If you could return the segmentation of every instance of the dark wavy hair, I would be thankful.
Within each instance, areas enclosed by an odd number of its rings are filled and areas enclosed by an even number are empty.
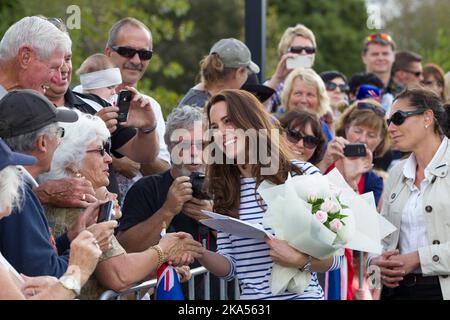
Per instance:
[[[324,153],[326,149],[326,138],[323,132],[321,123],[319,118],[315,115],[308,112],[301,110],[297,111],[291,111],[287,113],[280,119],[280,123],[283,129],[294,129],[299,128],[302,133],[304,129],[309,123],[310,125],[314,136],[320,139],[320,141],[310,159],[306,160],[313,164],[317,164],[322,160]]]
[[[210,116],[211,108],[216,104],[220,102],[225,102],[227,106],[227,115],[233,125],[238,129],[249,130],[247,129],[263,130],[267,130],[267,149],[269,153],[276,152],[277,158],[279,162],[279,168],[276,174],[270,175],[262,175],[261,169],[265,167],[270,167],[271,163],[265,165],[259,162],[252,165],[252,176],[256,178],[256,188],[265,180],[277,185],[284,183],[287,178],[289,172],[295,172],[300,175],[304,172],[290,161],[291,155],[284,136],[280,135],[279,128],[265,108],[253,94],[242,90],[223,90],[211,98],[205,106],[205,111],[207,116],[209,129],[211,126],[211,120]],[[225,162],[222,164],[213,163],[207,165],[206,174],[205,189],[211,194],[213,194],[214,206],[214,211],[230,216],[239,218],[240,196],[240,182],[241,174],[237,164],[229,164]],[[278,149],[276,150],[271,150],[272,144]],[[246,153],[249,153],[247,144]],[[275,143],[277,137],[279,143]]]

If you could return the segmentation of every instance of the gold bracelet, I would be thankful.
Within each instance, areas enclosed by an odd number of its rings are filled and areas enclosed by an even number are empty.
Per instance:
[[[149,248],[152,249],[156,250],[156,251],[158,255],[158,259],[157,270],[165,261],[164,254],[162,249],[159,245],[155,245]]]

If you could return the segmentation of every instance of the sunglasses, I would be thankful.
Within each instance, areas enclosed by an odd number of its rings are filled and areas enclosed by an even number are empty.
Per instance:
[[[297,143],[301,140],[303,139],[304,146],[309,149],[313,149],[316,148],[321,141],[321,139],[314,136],[308,135],[303,135],[299,132],[291,129],[286,129],[287,140],[292,143]]]
[[[357,109],[362,110],[371,110],[377,115],[383,118],[385,117],[386,113],[386,111],[382,108],[376,105],[364,102],[359,102],[357,105]]]
[[[377,33],[369,35],[366,39],[366,41],[369,42],[373,41],[377,39],[381,39],[390,42],[392,42],[392,38],[388,34],[384,33]]]
[[[109,141],[106,142],[105,141],[100,149],[87,150],[86,152],[88,153],[91,152],[98,152],[103,158],[107,152],[108,156],[109,155],[111,151],[110,150],[111,146]]]
[[[343,92],[345,93],[349,91],[349,86],[346,84],[339,84],[339,85],[333,82],[327,82],[326,84],[325,82],[326,90],[330,91],[334,91],[337,88],[339,88],[341,92]]]
[[[123,46],[112,46],[111,48],[117,53],[122,56],[128,58],[130,58],[134,57],[136,53],[139,55],[140,60],[150,60],[152,57],[153,52],[150,50],[141,49],[139,50],[132,48]]]
[[[420,115],[424,113],[426,111],[424,110],[416,110],[414,111],[406,111],[408,112],[402,111],[398,111],[394,113],[391,117],[392,118],[387,119],[387,122],[388,126],[392,123],[397,126],[399,126],[403,124],[407,118],[416,115]]]
[[[422,71],[414,71],[406,69],[402,69],[402,71],[412,74],[416,77],[418,78],[419,77],[422,75]]]
[[[294,47],[290,47],[288,51],[289,52],[297,54],[301,54],[303,51],[307,54],[313,54],[316,52],[316,48],[307,46],[306,47],[300,46],[296,46]]]

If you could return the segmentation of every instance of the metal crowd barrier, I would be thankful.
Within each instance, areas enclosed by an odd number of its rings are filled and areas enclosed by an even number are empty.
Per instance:
[[[134,295],[135,299],[138,300],[142,299],[142,294],[144,290],[146,292],[152,288],[156,287],[157,282],[156,278],[151,280],[147,281],[121,292],[117,292],[112,290],[108,290],[102,293],[99,299],[102,300],[120,300],[131,295]],[[204,300],[210,300],[210,273],[203,267],[199,267],[191,270],[191,278],[188,282],[188,300],[195,300],[195,280],[196,276],[204,276]],[[230,300],[228,296],[227,289],[227,281],[220,279],[220,300]],[[238,300],[240,296],[239,284],[237,278],[234,281],[235,288],[233,300]]]

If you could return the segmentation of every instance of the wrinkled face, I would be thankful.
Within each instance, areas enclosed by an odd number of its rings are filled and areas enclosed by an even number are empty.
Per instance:
[[[407,117],[403,123],[399,125],[395,125],[392,121],[388,128],[388,132],[391,138],[392,146],[396,149],[405,152],[409,152],[415,150],[427,134],[425,127],[427,117],[423,114]],[[418,110],[414,106],[410,106],[408,99],[399,99],[394,102],[390,111],[389,118],[398,111],[405,111],[405,112]]]
[[[49,89],[47,90],[46,95],[50,97],[59,96],[64,95],[68,89],[71,81],[72,71],[72,52],[67,52],[64,57],[64,61],[61,67],[61,77],[59,78],[55,77],[51,80]]]
[[[293,83],[292,88],[291,94],[290,94],[287,107],[289,111],[296,110],[302,110],[307,111],[311,113],[316,114],[319,107],[319,97],[318,92],[315,86],[307,84],[302,80],[300,78],[296,78]]]
[[[366,145],[373,153],[380,143],[381,141],[381,133],[377,130],[373,129],[366,125],[357,125],[353,123],[346,129],[346,136],[347,140],[351,143],[361,143]]]
[[[226,156],[229,159],[237,159],[239,155],[243,155],[245,152],[245,136],[241,130],[240,130],[232,123],[228,114],[228,108],[226,102],[220,101],[213,105],[210,110],[210,122],[211,120],[210,129],[215,130],[214,137],[214,141],[220,149]]]
[[[330,103],[333,107],[337,105],[338,103],[346,100],[346,92],[342,91],[341,90],[339,86],[346,85],[345,81],[341,78],[337,77],[329,81],[330,83],[334,83],[337,87],[333,89],[327,89],[327,93],[330,99]]]
[[[172,142],[170,147],[171,157],[174,167],[180,175],[190,175],[190,173],[199,171],[203,171],[202,155],[202,151],[203,143],[202,136],[196,137],[194,129],[193,128],[189,130],[179,130],[175,133],[174,133],[172,138],[176,140]]]
[[[37,54],[35,52],[31,52],[33,59],[26,71],[24,73],[20,84],[22,88],[31,89],[35,90],[43,94],[45,94],[46,89],[50,86],[52,81],[60,81],[61,77],[61,68],[63,64],[64,58],[64,54],[58,50],[56,50],[49,59],[42,60],[38,58]]]
[[[366,66],[366,71],[371,72],[376,74],[381,73],[386,73],[390,72],[395,59],[395,55],[390,45],[381,45],[373,43],[369,44],[367,52],[362,57],[363,61]]]
[[[80,169],[80,173],[88,180],[92,183],[94,189],[109,185],[109,165],[112,161],[111,157],[106,151],[102,156],[103,142],[99,137],[95,141],[88,145],[85,157],[83,161]]]
[[[289,131],[285,133],[288,144],[296,159],[304,161],[308,161],[313,155],[317,147],[310,148],[311,146],[306,147],[305,145],[304,138],[299,140],[289,134]],[[292,129],[292,131],[300,133],[303,137],[308,136],[315,136],[311,127],[310,122],[303,128],[299,127]]]
[[[149,64],[150,60],[141,60],[137,52],[132,58],[123,57],[110,48],[106,48],[105,54],[110,57],[110,58],[115,65],[120,68],[123,82],[127,84],[136,84],[142,77]],[[138,50],[143,49],[148,50],[152,50],[152,43],[150,35],[146,30],[130,25],[126,25],[121,28],[116,41],[115,46],[122,47],[129,47]]]

